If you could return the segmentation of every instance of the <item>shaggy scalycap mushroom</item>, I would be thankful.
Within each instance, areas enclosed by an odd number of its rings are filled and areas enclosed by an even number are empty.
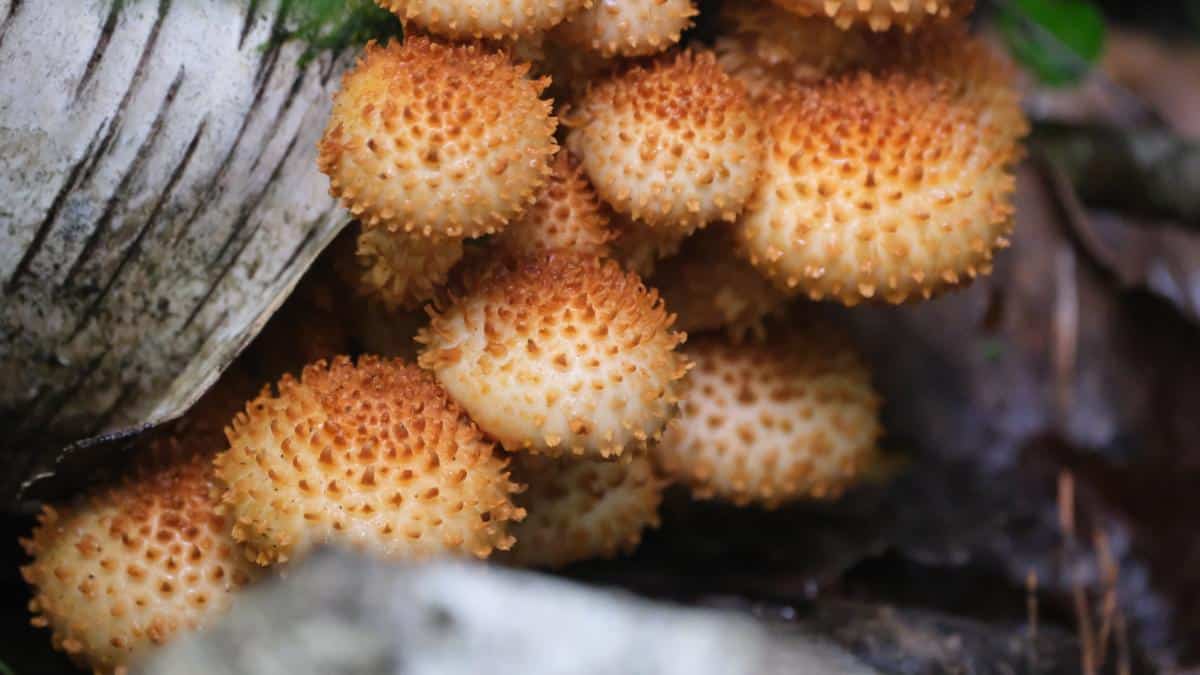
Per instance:
[[[881,432],[879,417],[880,400],[871,385],[868,369],[841,335],[826,328],[811,327],[802,331],[773,336],[765,343],[737,345],[720,337],[702,337],[689,342],[685,350],[696,364],[686,382],[681,415],[652,454],[669,477],[689,486],[697,497],[727,500],[740,505],[751,503],[772,506],[800,498],[834,498],[857,479],[876,458],[876,444]]]
[[[567,18],[552,34],[555,40],[576,48],[596,52],[608,58],[619,56],[645,56],[664,51],[679,41],[683,31],[692,25],[692,19],[698,12],[691,0],[593,0],[590,7]]]
[[[222,498],[234,520],[233,535],[258,564],[284,563],[317,544],[337,542],[394,558],[417,558],[449,553],[471,554],[482,558],[513,543],[506,526],[523,515],[509,500],[518,487],[508,479],[507,463],[430,375],[401,361],[362,356],[355,364],[345,357],[306,366],[299,380],[287,375],[279,382],[277,395],[267,391],[249,403],[227,431],[230,449],[216,459],[217,474],[227,487]]]
[[[637,276],[622,270],[615,262],[584,255],[558,253],[485,266],[467,279],[463,289],[439,305],[430,325],[417,339],[425,345],[420,359],[487,434],[511,451],[525,450],[548,455],[568,454],[610,457],[640,449],[657,438],[676,411],[676,386],[686,371],[686,362],[675,349],[685,337],[671,330],[674,317],[667,313],[656,293],[646,288]]]
[[[230,606],[235,592],[254,578],[259,570],[247,561],[230,535],[231,521],[219,511],[219,491],[212,469],[211,453],[185,451],[172,439],[162,440],[119,485],[98,490],[71,505],[45,508],[31,537],[21,542],[33,561],[21,570],[26,581],[34,588],[33,625],[52,628],[54,647],[68,653],[74,661],[99,673],[124,673],[129,662],[183,633],[206,625]]]
[[[875,65],[886,56],[888,40],[874,35],[865,29],[843,30],[824,17],[804,17],[786,11],[768,2],[726,2],[721,7],[715,50],[719,64],[726,72],[744,82],[753,97],[761,97],[791,83],[810,83],[854,68]]]
[[[726,228],[712,227],[689,238],[679,254],[658,264],[654,275],[647,283],[660,291],[669,311],[677,315],[677,327],[689,334],[724,329],[733,341],[740,341],[750,335],[761,337],[765,335],[764,318],[783,309],[786,298],[774,285],[749,263],[731,254],[734,244],[731,234]]]
[[[494,39],[515,38],[540,32],[555,26],[568,16],[592,5],[593,0],[376,0],[379,5],[391,11],[407,25],[413,25],[434,34],[453,39],[489,38]]]
[[[652,464],[644,453],[638,453],[627,461],[610,461],[575,457],[551,458],[521,453],[514,458],[514,478],[529,487],[516,499],[529,515],[513,530],[518,542],[506,557],[516,564],[541,567],[558,567],[581,560],[613,557],[631,552],[640,542],[643,531],[659,525],[658,509],[666,482],[656,475]]]
[[[557,148],[553,135],[557,124],[550,112],[551,102],[539,98],[548,81],[527,78],[528,65],[516,65],[502,52],[490,51],[477,44],[447,45],[418,36],[383,46],[370,42],[356,66],[344,76],[341,90],[336,94],[329,125],[319,145],[318,168],[330,177],[330,189],[367,228],[380,227],[434,237],[473,237],[496,232],[533,202],[550,169],[547,161]]]
[[[743,84],[721,71],[711,51],[688,52],[662,57],[647,65],[633,67],[592,87],[569,118],[568,146],[576,154],[601,198],[617,211],[653,226],[673,227],[691,231],[715,220],[733,221],[758,183],[763,159],[764,135],[759,119]]]
[[[393,231],[379,227],[363,229],[357,240],[356,259],[359,269],[357,284],[360,292],[379,301],[389,310],[417,308],[434,297],[438,288],[445,284],[451,270],[463,257],[463,241],[457,238],[428,238],[401,231]]]
[[[934,21],[967,15],[973,7],[974,0],[771,0],[778,5],[792,12],[805,16],[819,16],[828,18],[841,28],[848,29],[858,23],[864,24],[874,31],[885,31],[895,26],[911,31],[918,26]]]
[[[519,218],[510,223],[493,241],[498,249],[510,255],[520,256],[544,254],[556,250],[603,256],[608,253],[608,243],[613,237],[608,217],[577,161],[565,150],[560,150],[552,165],[552,172],[547,182],[540,191],[534,204]]]
[[[850,305],[875,297],[894,303],[926,298],[990,272],[994,250],[1007,246],[1013,218],[1014,165],[1021,155],[1019,138],[1027,126],[1016,105],[1000,105],[1008,71],[993,59],[990,67],[956,67],[975,78],[960,80],[943,75],[948,66],[925,64],[916,58],[913,63],[875,73],[861,72],[806,87],[796,87],[770,101],[764,113],[770,136],[763,181],[737,226],[740,247],[744,255],[783,290],[816,299],[831,298]],[[956,50],[965,56],[980,55],[964,47]]]

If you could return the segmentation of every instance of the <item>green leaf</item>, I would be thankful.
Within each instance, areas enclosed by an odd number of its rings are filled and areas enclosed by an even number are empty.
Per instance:
[[[373,39],[383,41],[402,34],[402,27],[397,17],[371,0],[283,0],[283,10],[291,28],[276,36],[276,40],[281,41],[296,39],[309,44],[302,61],[306,62],[321,52],[360,46]]]
[[[15,673],[4,661],[0,660],[0,675],[15,675]]]
[[[1084,76],[1102,54],[1106,35],[1106,25],[1103,15],[1095,5],[1085,0],[1005,0],[999,3],[999,26],[1014,57],[1045,84],[1053,86],[1065,86],[1076,82]]]

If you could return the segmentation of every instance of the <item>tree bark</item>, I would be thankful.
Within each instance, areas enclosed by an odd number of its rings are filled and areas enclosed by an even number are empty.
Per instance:
[[[23,481],[51,470],[63,443],[177,416],[201,394],[254,335],[344,221],[315,165],[315,144],[324,127],[332,91],[349,55],[323,55],[302,68],[297,64],[304,46],[271,41],[282,20],[279,0],[0,0],[0,448],[6,468],[0,473],[0,504],[9,501]]]

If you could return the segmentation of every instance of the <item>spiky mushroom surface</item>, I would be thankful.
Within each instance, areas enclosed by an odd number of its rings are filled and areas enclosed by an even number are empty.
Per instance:
[[[849,306],[874,297],[893,303],[926,298],[990,272],[994,250],[1007,246],[1013,217],[1014,165],[1021,155],[1019,138],[1026,126],[1019,108],[996,106],[1007,69],[997,67],[975,71],[977,77],[994,78],[995,85],[950,79],[929,68],[910,67],[889,69],[877,74],[862,72],[791,91],[772,100],[764,111],[770,135],[764,179],[737,227],[740,250],[784,291],[806,294],[813,299],[833,298]]]
[[[611,247],[612,257],[617,260],[627,269],[645,279],[650,278],[660,261],[675,255],[679,252],[683,244],[692,234],[690,230],[667,226],[655,227],[610,210],[610,224],[615,237]]]
[[[76,662],[99,673],[124,673],[128,663],[180,634],[203,626],[229,608],[235,592],[254,578],[259,570],[245,559],[230,536],[230,522],[219,513],[218,490],[212,471],[211,453],[185,453],[167,439],[158,449],[118,485],[100,490],[75,503],[59,508],[45,507],[31,538],[21,542],[33,560],[21,573],[36,592],[30,606],[34,625],[52,628],[54,648],[67,652]]]
[[[557,459],[523,453],[514,457],[514,478],[529,486],[516,500],[527,510],[527,518],[513,529],[518,542],[505,558],[519,565],[542,567],[559,567],[577,561],[598,558],[610,558],[631,552],[640,542],[643,531],[659,525],[658,510],[666,482],[656,475],[652,464],[644,453],[638,453],[627,462],[568,457]]]
[[[731,232],[725,228],[712,227],[689,238],[679,254],[660,263],[648,283],[660,291],[668,309],[678,316],[677,327],[690,334],[725,329],[732,340],[738,343],[750,335],[760,338],[765,336],[764,318],[783,309],[786,298],[774,285],[749,263],[731,254],[734,244]]]
[[[698,12],[691,0],[594,0],[589,8],[573,14],[552,32],[553,39],[565,44],[599,53],[607,58],[618,56],[648,56],[665,50],[678,42],[683,31],[692,25],[692,19]]]
[[[721,71],[712,52],[689,51],[659,58],[647,65],[633,67],[594,86],[582,100],[578,112],[571,115],[568,146],[578,157],[601,198],[617,211],[654,226],[676,227],[689,231],[718,219],[732,221],[739,214],[758,181],[763,159],[764,133],[744,85]]]
[[[511,451],[524,450],[551,455],[617,456],[643,448],[658,437],[676,411],[676,389],[688,366],[676,349],[685,337],[670,330],[674,317],[667,314],[656,292],[647,289],[636,275],[623,271],[616,262],[583,255],[556,253],[541,257],[495,263],[475,271],[449,303],[442,303],[418,340],[425,345],[419,363],[430,370],[487,434]]]
[[[696,365],[688,378],[682,400],[682,414],[652,453],[668,476],[690,486],[696,497],[721,499],[741,505],[755,503],[770,507],[799,498],[834,498],[855,481],[876,457],[876,443],[881,433],[879,417],[880,400],[872,387],[867,367],[837,332],[811,328],[804,333],[775,334],[766,342],[739,346],[716,336],[690,341],[685,351]]]
[[[745,83],[750,94],[757,99],[790,83],[809,83],[858,67],[874,65],[884,56],[886,38],[874,35],[865,29],[842,30],[824,17],[803,17],[784,10],[773,4],[756,2],[727,2],[722,5],[718,24],[720,28],[714,48],[720,66],[728,73]]]
[[[235,520],[233,538],[244,543],[249,557],[259,564],[284,563],[316,544],[338,542],[391,558],[417,558],[446,553],[469,553],[481,558],[513,544],[506,525],[523,514],[509,499],[518,486],[509,481],[506,462],[429,374],[401,361],[364,356],[355,364],[345,357],[306,366],[299,380],[286,376],[279,382],[277,396],[267,391],[246,406],[227,432],[231,448],[216,459],[217,474],[228,487],[222,498]]]
[[[519,218],[510,223],[493,241],[498,249],[515,256],[537,255],[557,250],[602,256],[607,255],[609,242],[614,236],[609,227],[608,217],[577,161],[563,148],[552,163],[552,172],[549,179],[538,194],[537,201]]]
[[[896,25],[908,31],[931,21],[944,20],[969,14],[974,4],[974,0],[771,0],[781,7],[802,16],[817,16],[830,18],[839,28],[848,29],[857,24],[864,24],[874,31],[885,31]]]
[[[401,231],[393,231],[379,227],[363,229],[357,240],[356,259],[359,267],[358,288],[364,294],[382,303],[388,310],[415,309],[433,298],[438,288],[445,284],[450,271],[463,258],[463,242],[457,238],[428,238]]]
[[[347,73],[335,98],[329,125],[319,145],[318,166],[330,179],[330,189],[367,228],[381,227],[434,237],[473,237],[496,232],[531,204],[549,172],[548,158],[557,150],[550,102],[539,98],[548,81],[527,79],[528,65],[516,65],[503,53],[490,51],[477,44],[447,45],[421,37],[410,37],[402,43],[393,40],[386,47],[370,42],[356,66]]]
[[[391,11],[403,22],[440,36],[458,40],[486,38],[496,39],[515,38],[547,30],[559,23],[566,17],[591,5],[593,0],[376,0],[379,5]]]

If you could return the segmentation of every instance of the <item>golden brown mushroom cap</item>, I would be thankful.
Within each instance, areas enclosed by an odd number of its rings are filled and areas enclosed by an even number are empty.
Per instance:
[[[591,5],[593,0],[376,0],[379,5],[391,11],[407,25],[412,25],[436,35],[457,40],[487,38],[493,39],[516,38],[544,31],[558,24],[565,18]]]
[[[690,232],[712,221],[736,219],[757,184],[762,164],[764,135],[758,115],[743,84],[722,71],[711,52],[688,52],[662,57],[645,66],[635,66],[592,87],[569,120],[568,146],[578,158],[600,197],[616,211],[653,226],[674,227]]]
[[[671,330],[672,319],[655,293],[613,261],[579,254],[556,254],[489,265],[472,275],[450,301],[442,304],[418,340],[425,345],[419,362],[430,370],[487,434],[511,451],[525,450],[552,455],[616,456],[645,446],[659,436],[676,409],[676,387],[687,366],[675,348],[685,337]]]
[[[549,172],[548,158],[557,150],[553,135],[557,123],[550,113],[550,102],[539,97],[548,82],[526,78],[529,65],[514,65],[504,53],[490,51],[478,44],[450,45],[411,35],[404,43],[368,44],[357,65],[343,79],[342,89],[336,95],[329,125],[319,145],[318,168],[330,177],[330,189],[365,226],[408,231],[432,238],[471,237],[496,232],[531,204]]]
[[[735,245],[731,233],[725,228],[713,226],[692,236],[685,242],[680,253],[658,264],[654,276],[647,282],[661,293],[669,311],[677,315],[677,328],[690,334],[724,329],[736,343],[750,335],[765,336],[764,318],[783,309],[786,298],[774,285],[749,263],[731,254]]]
[[[878,65],[891,47],[891,38],[874,35],[864,28],[841,29],[824,17],[799,16],[768,2],[745,1],[723,3],[718,23],[720,32],[716,38],[715,51],[722,69],[745,83],[752,96],[761,97],[789,83],[810,83],[854,68]]]
[[[245,558],[230,535],[231,520],[219,512],[219,488],[212,471],[212,452],[186,452],[172,439],[166,439],[118,485],[100,490],[68,506],[45,508],[30,539],[21,542],[33,561],[22,569],[23,577],[36,590],[31,606],[34,625],[52,628],[54,647],[67,652],[78,663],[104,673],[123,672],[130,661],[184,632],[202,627],[229,608],[236,591],[256,576],[258,569]]]
[[[755,503],[770,506],[801,498],[834,498],[855,481],[876,456],[876,443],[882,432],[879,420],[880,399],[871,385],[868,368],[839,334],[826,328],[812,327],[772,336],[767,342],[737,345],[719,336],[692,339],[684,350],[695,364],[685,383],[680,416],[652,454],[669,477],[689,486],[697,497],[723,499],[740,505]]]
[[[848,29],[857,24],[864,24],[874,31],[886,31],[894,25],[910,31],[918,26],[934,21],[969,15],[975,0],[771,0],[781,7],[802,16],[818,16],[827,18],[843,29]]]
[[[644,453],[639,453],[624,461],[610,461],[577,457],[550,458],[520,452],[514,459],[514,478],[529,486],[516,500],[527,510],[527,518],[513,530],[518,542],[506,558],[520,565],[556,567],[582,560],[613,557],[630,552],[637,546],[645,529],[659,525],[658,510],[665,481],[656,476],[652,464]]]
[[[552,172],[547,182],[539,192],[535,203],[519,218],[510,223],[493,241],[496,247],[510,255],[519,256],[544,254],[556,250],[603,256],[607,254],[609,241],[614,237],[606,214],[578,162],[563,148],[552,162]]]
[[[227,487],[223,500],[235,520],[233,535],[259,565],[288,561],[316,544],[336,542],[395,558],[418,558],[447,553],[464,553],[486,558],[494,549],[507,549],[513,542],[506,525],[523,514],[509,499],[518,486],[508,480],[507,463],[429,374],[401,361],[362,356],[356,364],[344,357],[307,366],[298,380],[287,375],[278,383],[278,393],[264,392],[236,417],[227,433],[231,447],[216,460],[217,474]]]
[[[692,19],[698,12],[691,0],[594,0],[589,8],[573,14],[552,32],[553,39],[567,45],[596,52],[608,58],[616,56],[645,56],[664,51],[678,42],[683,31],[692,25]]]
[[[816,299],[831,298],[848,305],[877,297],[893,303],[926,298],[990,272],[994,250],[1007,246],[1013,217],[1014,165],[1022,154],[1019,139],[1027,127],[1007,79],[1008,69],[968,43],[960,47],[931,48],[905,57],[909,62],[877,72],[859,72],[810,86],[793,88],[771,100],[764,111],[770,136],[763,181],[736,227],[741,252],[783,290]],[[955,66],[948,56],[952,51],[963,57]]]

